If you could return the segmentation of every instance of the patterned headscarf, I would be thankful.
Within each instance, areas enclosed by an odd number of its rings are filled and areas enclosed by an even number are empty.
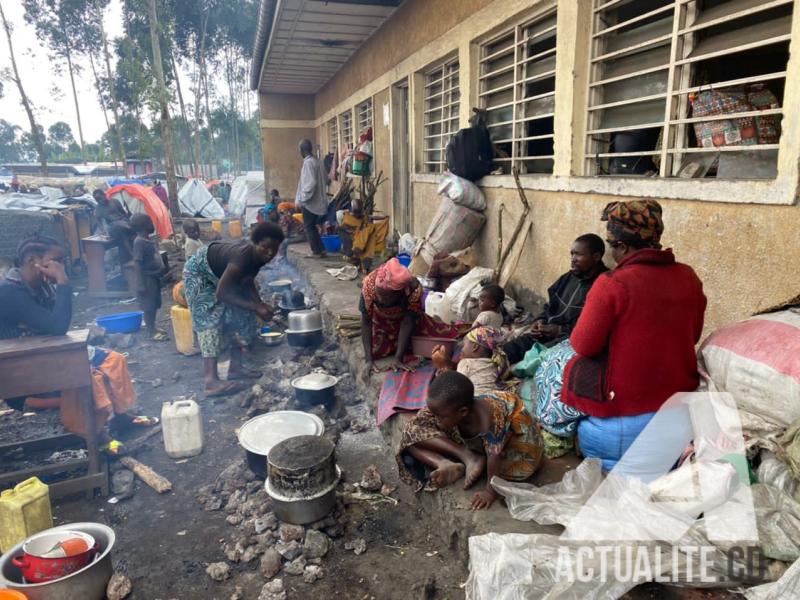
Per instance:
[[[664,229],[661,204],[654,200],[635,200],[624,202],[614,202],[607,205],[604,210],[601,220],[607,221],[607,229],[610,241],[628,242],[648,242],[653,248],[661,248],[660,239]]]
[[[495,328],[482,326],[469,331],[466,336],[467,340],[489,350],[492,354],[491,359],[496,366],[497,370],[497,381],[505,379],[510,367],[506,353],[502,350],[501,345],[503,341],[503,335],[501,331]]]
[[[382,290],[397,291],[403,290],[411,284],[413,277],[408,269],[401,264],[396,257],[391,259],[376,269],[375,284],[377,288]]]

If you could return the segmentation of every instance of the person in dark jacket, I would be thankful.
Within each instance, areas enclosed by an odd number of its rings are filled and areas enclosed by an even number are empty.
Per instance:
[[[521,336],[505,344],[503,348],[512,364],[519,362],[535,343],[539,342],[547,346],[553,346],[569,337],[582,311],[589,291],[599,275],[607,271],[608,267],[604,263],[605,245],[601,237],[595,234],[587,233],[576,238],[570,249],[571,262],[569,271],[565,273],[548,288],[548,300],[542,311],[535,319],[530,333]]]

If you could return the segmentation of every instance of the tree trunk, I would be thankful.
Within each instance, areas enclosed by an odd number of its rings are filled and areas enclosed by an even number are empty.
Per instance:
[[[198,165],[197,158],[194,147],[192,144],[191,134],[188,129],[188,121],[177,68],[176,62],[174,58],[174,54],[170,50],[170,60],[175,79],[177,92],[183,121],[185,129],[185,133],[189,146],[193,168],[196,173],[198,170]]]
[[[102,112],[106,126],[106,130],[110,132],[111,128],[108,118],[107,108],[103,95],[100,81],[93,59],[92,53],[89,51],[88,56],[95,83],[95,86],[97,90]],[[112,151],[113,162],[116,170],[117,166],[117,158],[114,152]]]
[[[17,68],[11,36],[11,28],[7,21],[1,3],[0,5],[0,17],[7,39],[14,78],[20,94],[22,103],[30,124],[32,138],[39,158],[41,171],[43,176],[48,176],[47,162],[44,147],[43,137],[35,118],[30,102],[26,94]]]
[[[202,112],[201,106],[202,92],[203,88],[202,83],[201,59],[205,50],[205,43],[208,20],[208,12],[206,11],[203,16],[202,26],[199,45],[197,55],[195,59],[195,141],[196,150],[201,163],[201,168],[199,176],[205,176],[205,162],[204,155],[201,151],[201,137],[199,124]],[[209,173],[209,179],[211,178]]]
[[[161,112],[161,123],[164,142],[165,166],[170,209],[173,216],[179,216],[177,200],[177,187],[172,130],[169,112],[169,99],[164,75],[160,45],[160,33],[156,5],[156,0],[148,0],[148,15],[153,55],[153,64],[156,75]]]
[[[81,150],[81,154],[84,164],[87,162],[87,159],[83,134],[82,123],[80,111],[74,77],[71,54],[68,42],[66,45],[66,57],[69,73],[75,107],[79,139]]]
[[[119,113],[116,91],[113,79],[110,62],[110,55],[103,22],[103,13],[98,2],[96,5],[99,29],[100,29],[109,90],[111,98],[111,105],[115,124],[114,129],[117,146],[117,155],[123,172],[123,176],[127,174],[125,154],[121,135]]]

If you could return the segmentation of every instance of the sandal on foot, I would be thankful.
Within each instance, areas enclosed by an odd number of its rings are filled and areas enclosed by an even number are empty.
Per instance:
[[[162,331],[158,331],[151,337],[152,341],[159,342],[169,341],[170,337],[166,334],[167,333]]]
[[[223,382],[224,384],[221,388],[212,392],[205,391],[205,397],[208,398],[220,397],[234,394],[244,390],[247,386],[241,382],[231,381]]]

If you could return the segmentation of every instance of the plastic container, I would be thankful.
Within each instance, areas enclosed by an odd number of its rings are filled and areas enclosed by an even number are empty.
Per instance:
[[[136,311],[98,317],[95,323],[100,327],[104,328],[107,333],[130,333],[138,331],[141,327],[143,316],[143,312],[139,311]]]
[[[340,252],[341,248],[341,240],[340,235],[325,235],[321,236],[322,241],[325,248],[326,252],[332,253],[336,253]]]
[[[212,220],[211,226],[213,230],[220,234],[221,236],[223,227],[222,225],[222,221],[220,220]]]
[[[440,345],[444,346],[448,350],[448,354],[452,357],[455,348],[456,340],[447,338],[423,337],[419,336],[412,336],[412,352],[414,355],[426,358],[431,358],[434,349]]]
[[[448,324],[452,322],[452,318],[449,301],[442,292],[435,292],[431,291],[427,296],[425,302],[425,312],[428,316],[440,319],[443,322]]]
[[[170,308],[174,340],[177,351],[187,356],[196,354],[197,350],[194,346],[194,342],[191,315],[190,309],[176,304]]]
[[[0,600],[27,600],[27,596],[21,592],[14,590],[0,589]]]
[[[410,266],[412,258],[410,255],[404,254],[398,254],[397,257],[398,261],[405,267],[407,268]]]
[[[184,458],[198,455],[203,451],[204,437],[202,417],[199,407],[195,401],[190,399],[182,399],[174,402],[166,402],[162,405],[161,420],[164,443],[166,453],[172,458]]]
[[[228,232],[230,237],[235,238],[241,238],[243,234],[241,220],[235,219],[228,222]]]
[[[48,486],[40,481],[37,477],[33,477],[16,485],[13,489],[5,490],[0,493],[0,551],[5,552],[13,546],[23,541],[29,537],[53,526]]]

